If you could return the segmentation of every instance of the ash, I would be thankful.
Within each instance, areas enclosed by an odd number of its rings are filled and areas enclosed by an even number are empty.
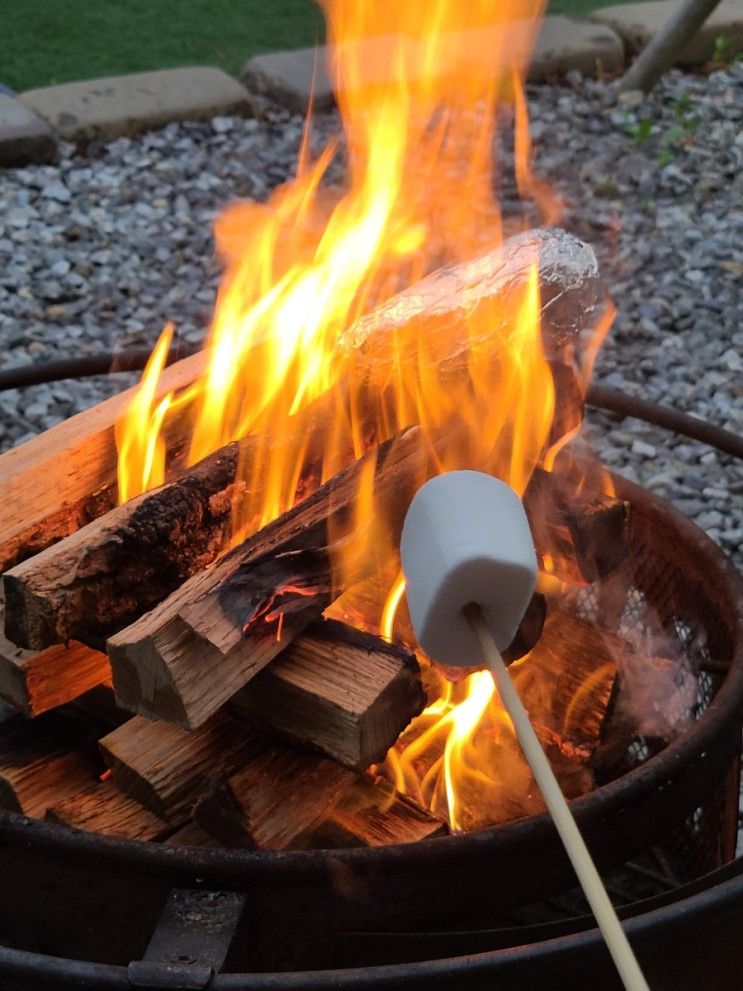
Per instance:
[[[619,96],[617,86],[572,76],[565,85],[528,88],[537,171],[551,181],[567,203],[561,224],[595,247],[618,308],[617,320],[597,364],[598,381],[698,415],[730,430],[743,431],[743,339],[740,292],[743,269],[743,177],[743,63],[704,77],[672,72],[639,106]],[[301,119],[268,107],[260,121],[218,117],[208,124],[171,125],[161,131],[80,151],[66,145],[59,165],[0,172],[0,364],[8,366],[154,342],[167,318],[175,321],[183,341],[201,342],[213,310],[220,270],[213,258],[211,223],[226,203],[240,197],[262,198],[293,173],[302,129]],[[639,422],[590,413],[586,430],[607,465],[676,504],[743,566],[743,471],[731,458]],[[56,383],[0,394],[0,449],[7,449],[132,383],[132,375]],[[338,128],[333,114],[315,118],[316,147]],[[505,211],[522,210],[503,186]],[[335,164],[330,180],[342,180],[342,166]]]

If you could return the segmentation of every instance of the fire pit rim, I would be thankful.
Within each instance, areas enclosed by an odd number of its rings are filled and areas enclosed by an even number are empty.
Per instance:
[[[440,858],[440,851],[445,847],[449,865],[459,867],[478,861],[485,849],[502,854],[528,840],[536,844],[556,835],[548,813],[503,823],[464,835],[439,837],[417,842],[372,848],[297,851],[229,850],[169,846],[94,834],[0,810],[0,842],[19,841],[24,846],[67,857],[85,856],[156,871],[161,876],[183,877],[184,873],[194,878],[196,883],[239,886],[264,878],[324,878],[341,864],[362,877],[366,870],[403,876],[416,873]],[[612,475],[618,494],[635,504],[648,505],[681,532],[688,546],[697,549],[712,569],[708,580],[724,593],[735,628],[734,649],[725,679],[705,712],[679,739],[619,778],[570,803],[578,821],[589,830],[621,812],[628,791],[635,797],[663,788],[694,765],[721,756],[720,726],[743,716],[743,580],[719,548],[699,527],[664,501],[624,478]]]

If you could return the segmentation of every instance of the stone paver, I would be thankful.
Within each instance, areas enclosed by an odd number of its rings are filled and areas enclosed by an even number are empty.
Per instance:
[[[594,75],[598,69],[608,73],[620,70],[624,64],[624,49],[620,37],[609,27],[561,16],[546,17],[535,45],[527,78],[536,82],[563,75],[572,69]],[[305,113],[312,91],[316,110],[329,110],[335,102],[327,67],[328,48],[323,46],[316,49],[303,49],[256,55],[245,64],[241,78],[250,92],[263,95],[297,113]],[[442,74],[457,75],[471,70],[475,64],[483,64],[495,72],[498,65],[504,65],[504,49],[510,59],[522,65],[526,62],[532,28],[524,22],[519,31],[519,25],[511,26],[507,35],[497,26],[470,32],[464,43],[458,38],[452,48],[452,60],[443,55],[439,60]],[[377,55],[377,48],[385,43],[382,39],[371,39],[363,45],[358,71],[359,78],[370,87],[380,82],[384,60]],[[415,43],[411,38],[408,43],[411,65],[415,64]]]
[[[250,98],[244,87],[219,69],[208,67],[189,67],[83,81],[27,91],[18,97],[21,102],[49,124],[61,138],[72,141],[106,140],[125,135],[129,136],[176,121],[200,120],[223,115],[252,115],[253,110]]]
[[[53,163],[57,156],[57,144],[55,135],[47,124],[14,98],[4,93],[0,93],[0,167],[17,167],[32,163]]]
[[[677,60],[678,65],[698,65],[709,61],[716,53],[716,39],[724,37],[725,43],[721,53],[725,59],[730,59],[743,50],[743,0],[723,0],[712,13],[693,39],[679,53]],[[624,40],[629,52],[638,53],[669,19],[680,4],[680,0],[652,0],[652,2],[603,7],[593,12],[590,17],[591,21],[614,28]]]
[[[587,75],[595,75],[599,72],[612,73],[620,71],[624,65],[624,46],[619,36],[608,26],[589,23],[579,19],[556,15],[546,17],[536,43],[528,74],[529,82],[541,82],[564,75],[573,69]]]
[[[240,77],[249,91],[266,97],[295,113],[304,114],[308,106],[311,92],[313,96],[313,105],[317,111],[327,111],[334,106],[335,100],[326,64],[327,46],[320,46],[316,49],[308,48],[255,55],[245,64]]]

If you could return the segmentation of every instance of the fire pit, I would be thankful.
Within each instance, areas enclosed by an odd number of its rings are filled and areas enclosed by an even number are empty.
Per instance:
[[[122,965],[141,957],[171,887],[246,892],[247,898],[228,963],[228,970],[300,970],[374,963],[420,953],[389,933],[482,929],[503,924],[520,905],[572,886],[571,871],[547,816],[535,816],[466,835],[374,849],[282,853],[205,850],[129,842],[87,834],[5,813],[3,817],[4,940],[21,949]],[[574,802],[574,810],[598,863],[606,869],[654,846],[666,851],[680,880],[701,876],[733,856],[737,802],[740,712],[743,698],[743,659],[740,628],[741,583],[715,546],[676,512],[629,483],[616,479],[618,493],[633,505],[630,553],[621,566],[629,581],[621,622],[636,624],[641,597],[651,601],[661,624],[684,658],[692,645],[699,662],[699,689],[693,725],[659,753],[656,740],[632,740],[625,755],[627,773]],[[588,590],[576,606],[588,618],[598,606]],[[412,936],[412,944],[432,954],[431,940]]]
[[[671,508],[593,462],[576,440],[595,358],[613,316],[591,247],[555,227],[558,202],[530,171],[527,110],[518,71],[534,39],[535,22],[494,13],[492,3],[441,3],[423,25],[417,15],[328,1],[349,152],[349,188],[331,203],[317,193],[334,149],[310,162],[309,138],[295,179],[264,204],[233,204],[215,226],[225,271],[208,348],[163,372],[173,328],[165,328],[138,389],[58,426],[2,459],[0,526],[6,641],[0,644],[0,694],[24,713],[0,726],[1,857],[7,883],[0,907],[7,974],[51,982],[78,965],[56,965],[48,956],[76,957],[95,986],[243,987],[242,971],[297,973],[275,986],[345,986],[416,981],[409,961],[437,954],[435,939],[469,953],[468,930],[511,946],[534,939],[523,920],[543,921],[545,935],[574,934],[568,953],[593,945],[580,919],[558,926],[536,899],[572,897],[573,875],[488,672],[464,668],[457,678],[418,652],[406,612],[399,556],[400,530],[413,495],[431,476],[466,466],[500,477],[521,497],[537,553],[538,585],[506,656],[530,718],[596,859],[626,904],[720,870],[735,854],[743,674],[739,581],[714,545]],[[514,124],[515,188],[544,214],[544,230],[499,217],[491,156],[504,95]],[[401,971],[345,974],[339,968],[403,962]],[[491,66],[493,47],[505,54],[497,80]],[[647,884],[623,891],[627,870]]]

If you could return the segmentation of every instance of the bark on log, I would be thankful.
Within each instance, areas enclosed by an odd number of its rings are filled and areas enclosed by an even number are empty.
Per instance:
[[[228,846],[280,850],[290,847],[320,821],[328,809],[353,782],[355,773],[324,757],[292,751],[266,743],[240,771],[201,800],[193,811],[194,818],[205,830]]]
[[[261,442],[249,437],[215,453],[170,484],[115,509],[4,576],[8,604],[6,634],[22,647],[39,649],[74,638],[95,647],[171,594],[183,581],[212,562],[224,546],[229,529],[231,501],[238,463],[250,464]],[[343,344],[349,355],[350,374],[361,396],[375,382],[375,392],[361,406],[372,410],[384,402],[381,384],[389,378],[393,356],[412,363],[422,344],[422,324],[443,382],[466,373],[469,335],[480,313],[483,346],[491,342],[496,363],[501,334],[509,324],[532,265],[538,261],[543,295],[541,319],[558,395],[554,440],[579,423],[583,399],[575,379],[584,337],[593,329],[604,302],[592,250],[563,231],[533,231],[507,240],[501,248],[469,264],[445,268],[388,302],[352,328]],[[316,437],[334,399],[320,397],[315,406],[294,417],[296,438]],[[307,458],[298,498],[314,488],[319,479],[322,450]],[[366,443],[374,442],[374,426],[363,435]],[[298,443],[282,437],[276,446]]]
[[[407,650],[333,621],[327,621],[310,628],[232,698],[230,710],[243,718],[306,746],[319,750],[343,764],[360,771],[381,760],[408,723],[422,711],[426,701],[415,656]]]
[[[677,55],[692,38],[719,4],[720,0],[684,0],[678,7],[661,30],[657,32],[627,71],[620,82],[620,90],[627,91],[638,90],[649,93],[661,77],[673,64]]]
[[[27,443],[2,455],[0,464],[0,572],[42,550],[106,512],[116,503],[116,481],[117,459],[113,429],[132,400],[135,389],[130,389],[53,427]],[[165,370],[158,385],[158,396],[186,387],[201,373],[204,359],[201,353],[175,363]]]
[[[50,821],[78,829],[103,835],[142,841],[156,841],[164,839],[173,832],[173,827],[137,802],[122,794],[111,782],[100,782],[53,805],[46,811],[46,818]]]

